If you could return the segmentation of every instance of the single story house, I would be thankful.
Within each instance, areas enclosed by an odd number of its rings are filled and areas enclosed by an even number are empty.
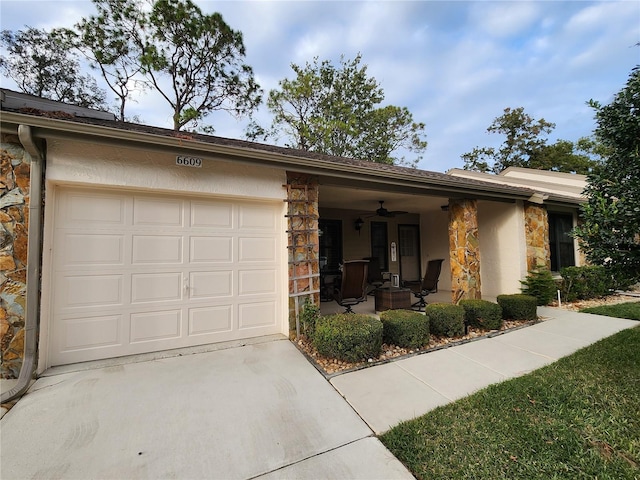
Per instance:
[[[336,157],[280,147],[117,121],[110,114],[54,102],[3,89],[1,93],[0,276],[2,378],[30,377],[53,366],[277,334],[294,334],[297,314],[306,298],[318,303],[323,275],[335,271],[343,260],[373,258],[382,269],[408,281],[420,280],[429,259],[445,258],[439,289],[451,291],[452,301],[520,292],[520,280],[537,264],[551,265],[554,257],[549,245],[566,242],[548,231],[556,215],[569,215],[573,225],[582,198],[561,189],[566,179],[552,176],[545,188],[537,181],[547,173],[536,173],[531,181],[520,177],[477,175],[458,171],[447,174]]]

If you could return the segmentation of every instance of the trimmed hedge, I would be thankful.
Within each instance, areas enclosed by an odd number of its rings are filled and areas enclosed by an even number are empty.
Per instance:
[[[429,320],[427,316],[417,312],[409,310],[388,310],[380,313],[380,319],[383,325],[383,341],[386,343],[408,348],[419,348],[428,344],[429,340]]]
[[[583,300],[600,297],[607,295],[614,286],[614,280],[608,270],[603,266],[583,266],[579,267],[566,267],[561,269],[560,273],[562,277],[562,293],[565,301]]]
[[[441,336],[452,337],[464,335],[464,329],[465,312],[464,308],[458,305],[439,303],[432,303],[425,306],[425,314],[429,319],[430,334]]]
[[[486,330],[496,330],[500,328],[503,322],[502,313],[502,308],[499,304],[479,299],[466,299],[460,301],[459,305],[463,307],[465,311],[465,322],[467,326],[471,326]]]
[[[502,315],[503,319],[520,320],[535,320],[537,317],[537,298],[532,296],[523,294],[513,294],[511,295],[500,295],[496,298],[498,303],[502,308]]]
[[[301,334],[305,334],[308,338],[312,338],[315,332],[315,325],[317,321],[320,317],[320,308],[314,304],[310,298],[307,298],[304,303],[299,316]]]
[[[349,362],[356,362],[379,356],[381,352],[383,333],[383,326],[381,321],[373,317],[361,314],[337,314],[321,317],[316,322],[313,344],[321,355]]]

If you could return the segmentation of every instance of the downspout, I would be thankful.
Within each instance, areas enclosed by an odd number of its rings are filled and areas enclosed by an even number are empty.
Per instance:
[[[37,331],[39,315],[40,287],[41,238],[42,222],[42,176],[44,159],[41,150],[35,145],[30,126],[20,124],[18,128],[18,136],[21,143],[31,157],[30,179],[28,235],[29,235],[27,251],[26,305],[24,347],[24,356],[16,386],[0,396],[0,403],[6,403],[24,394],[29,387],[36,366],[37,338]]]

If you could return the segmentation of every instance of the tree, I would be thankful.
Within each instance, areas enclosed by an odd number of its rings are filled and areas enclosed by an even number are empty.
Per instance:
[[[469,170],[498,173],[511,166],[532,168],[571,173],[588,173],[598,161],[597,148],[592,139],[582,138],[575,143],[565,140],[559,140],[554,144],[548,146],[546,136],[554,130],[555,124],[542,119],[536,120],[526,113],[523,106],[515,109],[505,108],[503,115],[497,117],[487,129],[487,133],[496,133],[506,135],[505,139],[499,150],[492,147],[475,147],[472,151],[461,156],[465,163],[464,168]]]
[[[582,222],[575,232],[587,257],[592,263],[608,266],[621,288],[640,279],[640,67],[636,66],[632,71],[624,88],[616,94],[612,102],[606,106],[594,101],[589,102],[595,111],[597,126],[595,132],[596,137],[608,151],[602,164],[597,166],[588,177],[588,182],[585,192],[588,200],[582,207]]]
[[[114,93],[118,101],[118,115],[120,120],[125,120],[125,108],[134,91],[141,91],[149,87],[149,82],[141,78],[142,66],[139,61],[141,53],[133,40],[142,26],[144,14],[135,2],[130,0],[93,0],[99,14],[81,20],[75,27],[77,31],[67,30],[67,34],[78,50],[82,52],[91,62],[91,67],[99,70],[108,86]]]
[[[18,89],[22,92],[36,96],[89,108],[106,109],[105,103],[106,93],[99,88],[95,80],[89,75],[78,74],[81,68],[78,56],[73,52],[72,47],[65,35],[55,30],[49,32],[27,26],[26,30],[13,31],[3,30],[0,35],[0,41],[8,51],[8,57],[0,56],[0,70],[3,74],[16,82]]]
[[[498,150],[491,148],[476,148],[470,153],[461,156],[465,162],[465,169],[485,171],[491,170],[495,174],[511,166],[524,166],[529,157],[546,145],[546,139],[543,135],[548,134],[555,128],[555,124],[548,122],[544,119],[535,120],[529,115],[525,113],[523,106],[514,109],[505,108],[503,114],[495,119],[487,129],[487,133],[496,133],[505,135],[506,139]]]
[[[154,87],[173,108],[173,125],[175,130],[179,130],[189,124],[196,124],[214,110],[223,110],[239,116],[251,113],[261,103],[261,89],[254,79],[252,69],[241,61],[246,54],[241,33],[230,28],[219,13],[204,15],[200,9],[189,0],[156,0],[148,16],[140,20],[143,26],[132,37],[141,52],[140,65]],[[169,77],[169,86],[164,81],[165,77]]]
[[[292,80],[284,79],[279,82],[279,88],[269,91],[267,105],[273,116],[271,127],[267,130],[254,123],[248,134],[248,138],[285,136],[288,141],[286,146],[333,155],[349,157],[390,164],[404,162],[404,158],[391,155],[401,149],[421,153],[426,149],[427,144],[424,138],[424,124],[415,122],[407,108],[389,105],[383,107],[379,106],[384,99],[383,90],[375,79],[368,76],[366,65],[360,65],[361,58],[359,54],[355,59],[348,61],[341,57],[341,66],[337,68],[326,60],[319,63],[316,57],[311,65],[308,61],[303,68],[293,63],[291,67],[297,76]],[[419,157],[411,163],[417,164]]]

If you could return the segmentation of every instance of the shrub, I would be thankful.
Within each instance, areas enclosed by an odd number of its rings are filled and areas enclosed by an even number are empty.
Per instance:
[[[500,295],[496,298],[498,303],[502,308],[502,315],[503,319],[522,320],[533,320],[537,318],[537,298],[532,296],[523,294],[513,294],[511,295]]]
[[[305,335],[310,338],[312,338],[314,334],[315,330],[315,325],[317,321],[320,316],[320,308],[311,301],[310,298],[307,298],[304,303],[299,315],[300,327],[300,333]]]
[[[383,325],[383,341],[390,344],[408,348],[419,348],[429,343],[429,320],[424,314],[409,310],[386,310],[379,315]]]
[[[600,297],[607,295],[614,285],[614,281],[609,272],[604,266],[582,266],[580,267],[566,267],[562,269],[560,273],[562,277],[562,290],[563,298],[567,301],[582,300]]]
[[[503,322],[502,315],[502,309],[499,304],[483,300],[470,299],[460,300],[459,305],[463,307],[465,311],[465,322],[467,326],[471,326],[486,330],[495,330],[500,328]]]
[[[346,314],[345,313],[319,317],[316,322],[313,343],[319,353],[325,356],[351,362],[356,362],[379,356],[381,352],[383,332],[382,322],[376,318],[360,314]]]
[[[536,297],[537,301],[537,305],[548,305],[556,297],[558,288],[554,279],[551,273],[548,269],[537,269],[530,272],[524,281],[521,281],[522,285],[522,293]]]
[[[442,336],[452,337],[464,334],[464,324],[465,312],[463,307],[457,305],[438,303],[428,304],[425,308],[425,313],[429,320],[429,326],[431,334]]]

